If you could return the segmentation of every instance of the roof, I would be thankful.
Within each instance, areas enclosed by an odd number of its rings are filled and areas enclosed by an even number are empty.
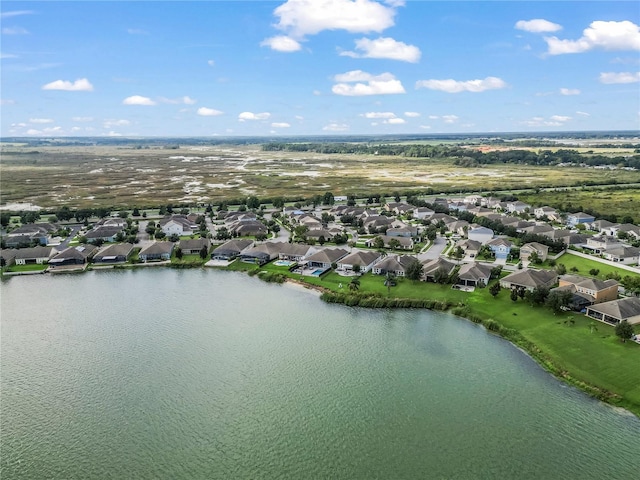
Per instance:
[[[209,241],[205,238],[200,238],[198,239],[185,239],[179,241],[179,247],[183,250],[189,250],[200,249],[203,247],[209,247]]]
[[[523,249],[528,250],[534,250],[537,252],[541,251],[546,253],[549,249],[549,247],[543,244],[541,244],[537,242],[531,242],[523,245],[520,250],[522,251]]]
[[[502,281],[526,287],[534,288],[548,284],[551,280],[555,280],[557,277],[557,273],[552,270],[543,270],[526,269],[509,274],[501,280]]]
[[[465,280],[482,280],[486,279],[490,276],[492,268],[494,268],[489,265],[482,264],[476,263],[463,264],[458,273],[458,278]]]
[[[457,245],[465,250],[472,250],[479,251],[482,246],[483,245],[479,242],[474,240],[465,239],[461,240],[460,240],[456,243],[456,247]]]
[[[253,240],[247,239],[233,239],[219,246],[213,250],[213,253],[233,252],[238,253],[253,244]]]
[[[123,228],[118,226],[100,226],[86,233],[85,237],[89,239],[96,238],[102,238],[115,236],[123,230]]]
[[[372,263],[381,256],[378,252],[372,251],[355,251],[350,254],[343,258],[342,258],[340,263],[350,265],[355,265],[366,266]]]
[[[63,260],[72,258],[79,259],[84,261],[97,247],[90,245],[86,246],[70,247],[64,250],[53,257],[50,262],[62,261]]]
[[[628,297],[625,298],[590,306],[589,309],[620,320],[628,319],[636,316],[640,316],[640,297]]]
[[[578,219],[585,219],[596,218],[592,215],[590,215],[584,212],[579,212],[575,213],[571,213],[567,215]]]
[[[134,248],[134,245],[130,243],[118,243],[109,245],[101,249],[95,256],[96,259],[109,256],[128,256]]]
[[[498,247],[501,246],[510,247],[514,244],[513,243],[507,239],[501,238],[496,238],[486,243],[488,244],[486,245]]]
[[[316,253],[308,257],[307,261],[313,262],[324,263],[334,263],[339,259],[345,256],[348,252],[347,250],[339,248],[327,248]]]
[[[456,266],[456,264],[445,259],[441,257],[436,258],[423,263],[423,274],[426,276],[430,276],[438,270],[442,268],[449,274]]]
[[[640,254],[640,249],[636,247],[619,246],[619,247],[610,248],[605,250],[604,253],[608,255],[611,255],[622,258],[629,258],[638,257]]]
[[[164,254],[169,254],[173,250],[174,244],[168,241],[157,241],[144,248],[139,252],[139,256],[145,255]]]
[[[26,248],[17,250],[15,257],[17,259],[44,258],[47,258],[54,254],[59,253],[51,247],[37,246],[38,247]]]

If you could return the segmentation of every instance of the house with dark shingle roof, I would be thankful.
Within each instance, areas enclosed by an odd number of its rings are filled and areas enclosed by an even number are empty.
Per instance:
[[[436,271],[440,270],[448,276],[449,276],[458,265],[445,259],[439,256],[438,258],[424,262],[423,265],[423,277],[425,281],[430,281],[435,282]]]
[[[309,267],[326,269],[330,268],[333,263],[337,263],[338,261],[349,253],[347,250],[340,248],[325,248],[307,257]]]
[[[618,263],[630,265],[638,264],[640,261],[640,249],[636,247],[626,246],[620,246],[618,247],[610,248],[606,250],[602,253],[605,259]]]
[[[493,267],[490,265],[475,263],[463,264],[458,272],[458,284],[465,286],[474,286],[487,285],[490,279],[491,273]]]
[[[98,264],[105,264],[124,263],[128,261],[132,254],[134,249],[134,245],[130,243],[118,243],[116,244],[112,244],[102,248],[93,256],[93,263]]]
[[[172,252],[174,247],[174,243],[169,241],[157,241],[143,248],[139,253],[139,257],[143,262],[156,261],[163,261],[170,260]]]
[[[250,239],[233,239],[215,248],[211,255],[211,259],[230,261],[236,258],[246,249],[250,248],[254,245],[254,241]]]
[[[545,245],[541,244],[537,242],[531,242],[524,245],[520,248],[520,260],[524,261],[528,261],[531,254],[535,252],[540,260],[544,261],[547,259],[549,247]]]
[[[95,254],[97,247],[90,245],[82,245],[80,246],[67,248],[56,255],[49,260],[49,266],[56,267],[72,265],[85,265],[89,260]]]
[[[116,237],[119,233],[123,231],[123,228],[118,226],[100,226],[96,228],[89,231],[84,235],[88,242],[91,243],[97,241],[110,242],[114,242]]]
[[[414,262],[418,261],[415,257],[407,255],[395,255],[391,256],[387,256],[375,264],[372,268],[372,273],[378,275],[385,275],[388,273],[392,273],[399,277],[404,276],[409,265]]]
[[[558,276],[556,270],[544,270],[524,269],[512,273],[501,279],[500,282],[501,287],[509,289],[518,288],[523,288],[528,291],[532,291],[536,288],[546,287],[547,288],[551,288],[557,281]]]
[[[370,251],[354,250],[352,253],[344,257],[338,261],[338,266],[337,270],[345,272],[349,272],[354,271],[354,267],[358,266],[360,273],[367,273],[381,256],[377,251]]]
[[[631,324],[640,324],[640,297],[628,297],[587,307],[586,311],[586,315],[592,318],[608,324],[615,325],[625,320]]]
[[[207,249],[208,253],[210,246],[210,241],[206,238],[200,238],[198,239],[188,239],[180,240],[178,244],[179,247],[184,254],[199,254],[203,247]]]
[[[243,250],[239,256],[242,261],[248,263],[255,263],[259,265],[263,265],[274,259],[278,258],[281,248],[281,242],[263,242],[265,243],[258,244],[250,248]]]
[[[577,275],[561,275],[558,281],[558,288],[569,287],[571,291],[588,300],[590,304],[601,303],[617,299],[619,283],[612,279],[602,280],[585,277]]]
[[[25,248],[17,250],[14,260],[16,265],[37,264],[43,264],[48,262],[50,258],[59,253],[58,250],[52,247],[38,246],[39,247]]]

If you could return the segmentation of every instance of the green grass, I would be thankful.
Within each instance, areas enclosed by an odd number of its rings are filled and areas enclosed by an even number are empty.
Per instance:
[[[171,265],[190,266],[202,266],[209,258],[202,259],[199,254],[184,254],[180,260],[176,257],[174,252],[171,258]]]
[[[47,264],[38,264],[16,265],[15,264],[5,268],[4,271],[9,272],[27,272],[42,271],[49,267]]]
[[[567,269],[567,274],[577,274],[592,277],[589,273],[590,270],[595,269],[599,270],[599,274],[595,277],[602,280],[606,279],[606,275],[610,273],[617,273],[622,278],[626,276],[640,276],[640,275],[630,271],[596,261],[573,255],[569,253],[566,253],[557,259],[556,264],[564,264]],[[571,268],[578,268],[577,272],[571,270]]]

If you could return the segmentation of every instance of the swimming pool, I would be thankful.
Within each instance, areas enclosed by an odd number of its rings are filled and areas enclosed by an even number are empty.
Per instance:
[[[273,264],[273,265],[278,266],[286,266],[288,267],[293,265],[297,263],[296,262],[283,260],[276,260]]]
[[[316,276],[318,277],[325,271],[322,269],[315,269],[311,274],[312,276]]]

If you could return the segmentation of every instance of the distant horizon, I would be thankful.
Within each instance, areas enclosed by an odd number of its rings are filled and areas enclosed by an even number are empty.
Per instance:
[[[89,2],[6,0],[0,4],[2,85],[0,137],[218,137],[225,138],[340,135],[495,134],[503,132],[526,134],[560,131],[625,131],[640,128],[640,12],[635,1],[428,1],[383,0],[145,1]]]

